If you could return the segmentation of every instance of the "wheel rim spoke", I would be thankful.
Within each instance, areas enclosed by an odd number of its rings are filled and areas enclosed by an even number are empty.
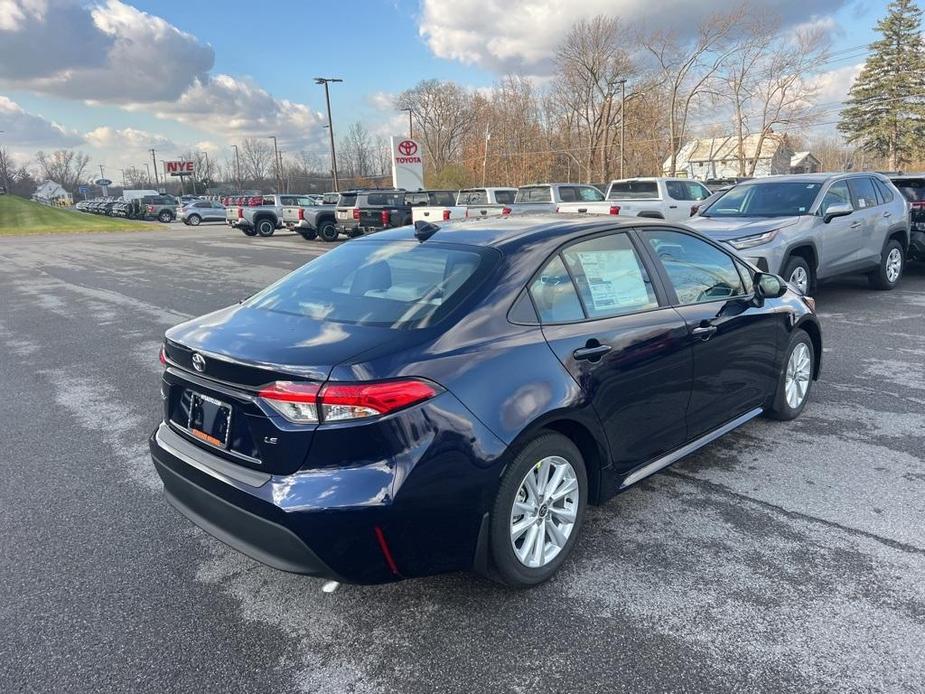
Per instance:
[[[559,548],[564,547],[567,541],[567,537],[560,527],[550,518],[546,523],[546,531],[553,543]]]

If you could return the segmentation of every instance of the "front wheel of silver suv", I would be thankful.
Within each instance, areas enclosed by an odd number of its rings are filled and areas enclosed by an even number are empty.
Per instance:
[[[802,294],[807,295],[812,291],[813,285],[813,279],[812,270],[807,262],[803,257],[797,256],[792,256],[786,264],[782,274],[784,279],[789,283],[796,287]]]

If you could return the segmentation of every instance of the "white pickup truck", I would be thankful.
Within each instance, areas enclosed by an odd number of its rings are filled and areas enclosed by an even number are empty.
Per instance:
[[[517,189],[502,187],[484,187],[460,190],[456,198],[456,205],[437,205],[412,207],[412,220],[434,222],[472,218],[500,216],[505,208],[513,203]]]
[[[608,187],[606,197],[608,203],[619,208],[618,212],[619,216],[632,216],[663,219],[670,221],[682,222],[688,219],[697,212],[701,202],[710,196],[711,192],[706,186],[695,180],[679,178],[650,177],[616,180],[612,181]]]
[[[607,202],[601,191],[592,185],[567,183],[528,184],[518,188],[514,203],[507,208],[504,214],[557,213],[578,213],[615,215],[619,213],[619,209]]]

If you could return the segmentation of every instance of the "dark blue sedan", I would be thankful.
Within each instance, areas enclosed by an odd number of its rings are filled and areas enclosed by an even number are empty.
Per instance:
[[[557,215],[405,227],[346,242],[244,301],[168,330],[162,354],[164,421],[150,438],[151,453],[171,504],[201,528],[253,558],[279,569],[348,582],[375,583],[470,568],[512,585],[529,586],[549,578],[567,558],[578,538],[586,505],[599,503],[762,413],[785,421],[800,414],[819,371],[822,343],[813,301],[744,262],[730,248],[659,220],[566,217]]]

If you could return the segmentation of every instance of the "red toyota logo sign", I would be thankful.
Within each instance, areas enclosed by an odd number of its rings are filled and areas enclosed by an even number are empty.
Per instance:
[[[417,152],[418,146],[414,141],[408,140],[400,142],[397,148],[400,153],[405,156],[412,156]]]

